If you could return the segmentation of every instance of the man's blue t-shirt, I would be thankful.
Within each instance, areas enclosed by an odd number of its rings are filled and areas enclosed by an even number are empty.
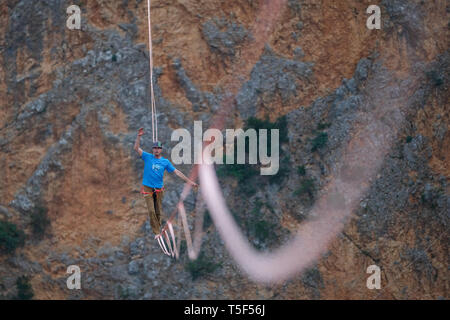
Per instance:
[[[163,188],[163,178],[164,170],[167,170],[169,172],[174,172],[175,168],[168,159],[162,157],[158,159],[153,156],[155,155],[143,151],[141,158],[145,162],[143,178],[143,185],[150,187],[157,188]]]

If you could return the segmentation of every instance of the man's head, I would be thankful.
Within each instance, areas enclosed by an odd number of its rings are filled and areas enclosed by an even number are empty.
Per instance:
[[[162,151],[162,146],[161,142],[157,141],[155,142],[153,142],[152,149],[153,155],[156,156],[160,156]]]

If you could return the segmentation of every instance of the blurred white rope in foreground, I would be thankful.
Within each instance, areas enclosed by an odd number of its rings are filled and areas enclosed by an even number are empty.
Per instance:
[[[199,173],[201,194],[209,210],[212,219],[230,254],[243,271],[252,279],[259,282],[276,282],[286,280],[309,267],[326,252],[329,244],[342,230],[346,221],[355,209],[374,179],[404,120],[403,113],[411,103],[406,95],[414,92],[419,82],[416,74],[409,72],[409,85],[400,84],[392,73],[384,70],[368,79],[364,89],[365,101],[358,109],[348,143],[344,145],[340,161],[334,165],[328,178],[328,184],[321,190],[319,198],[311,210],[309,219],[300,225],[295,236],[285,245],[269,253],[256,251],[246,239],[227,208],[213,166],[205,164],[208,154],[203,154],[203,162],[192,170],[190,177],[194,179]],[[262,49],[265,42],[269,37],[269,32],[278,17],[285,2],[285,0],[266,2],[264,0],[253,31],[255,41],[251,49],[244,50],[241,55],[241,61],[247,65],[253,65]],[[194,259],[198,256],[201,244],[203,209],[196,212],[196,223],[193,242],[189,229],[185,209],[183,203],[192,187],[186,184],[177,207],[178,213],[185,233],[189,258]],[[224,87],[228,88],[230,93],[223,101],[221,111],[217,114],[211,127],[221,130],[242,82],[239,76],[247,72],[245,65],[236,64],[230,78],[225,83]],[[169,222],[175,218],[176,211],[171,215]]]

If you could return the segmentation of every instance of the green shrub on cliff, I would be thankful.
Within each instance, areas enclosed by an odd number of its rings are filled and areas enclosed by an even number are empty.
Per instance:
[[[319,149],[324,147],[328,141],[328,134],[325,132],[321,132],[316,135],[316,137],[312,140],[312,144],[311,151],[313,152],[317,151]]]
[[[0,222],[0,252],[5,253],[13,253],[17,247],[23,246],[25,241],[25,233],[21,230],[13,223],[4,220]]]
[[[307,178],[302,181],[300,186],[294,193],[294,195],[299,196],[307,195],[311,198],[312,198],[314,194],[315,188],[314,180],[310,178]]]
[[[47,208],[40,206],[36,208],[31,217],[31,225],[33,233],[36,237],[41,238],[43,237],[47,229],[50,224],[50,221],[47,215]]]
[[[33,298],[34,294],[32,287],[29,281],[29,278],[25,276],[20,276],[16,281],[17,291],[17,295],[14,299],[21,300],[30,300]]]
[[[189,271],[192,277],[192,280],[195,280],[209,273],[210,273],[214,272],[217,268],[221,267],[221,263],[215,263],[202,252],[198,257],[196,260],[190,261],[186,264],[186,270]]]

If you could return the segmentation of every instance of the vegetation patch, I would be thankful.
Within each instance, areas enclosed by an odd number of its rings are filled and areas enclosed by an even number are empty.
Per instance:
[[[238,183],[238,192],[249,197],[253,195],[257,192],[256,186],[269,183],[272,184],[281,184],[285,177],[287,177],[290,171],[290,159],[288,154],[280,154],[279,170],[276,175],[264,176],[260,176],[260,164],[237,164],[237,146],[235,142],[235,153],[234,164],[226,164],[226,155],[224,155],[223,162],[224,164],[218,167],[216,172],[219,177],[233,177],[237,179]],[[267,144],[268,156],[271,156],[270,152],[271,148],[271,129],[279,129],[279,140],[280,144],[288,141],[287,120],[284,115],[273,122],[267,119],[263,120],[253,117],[248,118],[246,122],[243,130],[254,129],[257,131],[261,129],[267,129]],[[249,148],[249,144],[245,143],[246,162],[248,158]],[[259,150],[259,136],[257,133],[257,150]]]
[[[297,171],[297,173],[301,176],[305,176],[306,172],[306,170],[305,166],[298,166]]]
[[[277,241],[278,237],[275,231],[279,226],[275,223],[274,223],[263,217],[261,210],[264,207],[268,208],[274,215],[274,208],[269,204],[258,200],[250,213],[249,217],[245,221],[245,227],[247,231],[249,236],[255,239],[254,243],[256,248],[263,249],[267,246],[269,246]]]
[[[25,241],[25,233],[21,230],[13,223],[4,220],[0,222],[0,252],[9,254],[14,252],[17,248],[24,245]]]
[[[34,294],[31,283],[30,284],[29,278],[25,276],[20,276],[16,281],[17,293],[17,297],[16,295],[15,299],[20,300],[30,300],[33,298]]]
[[[45,235],[46,231],[50,225],[50,220],[48,217],[47,212],[48,212],[47,208],[42,206],[38,206],[34,211],[32,214],[31,219],[31,224],[33,235],[34,235],[38,238],[42,238]]]
[[[295,191],[294,190],[294,195],[298,196],[302,196],[307,195],[311,198],[313,198],[315,190],[315,185],[314,180],[310,178],[305,178],[307,179],[302,180],[300,187]]]
[[[325,132],[319,132],[312,141],[312,144],[311,151],[314,152],[322,148],[327,144],[328,140],[328,134]]]
[[[221,266],[221,263],[215,263],[208,257],[202,252],[198,257],[197,259],[193,261],[189,261],[186,265],[186,270],[191,274],[192,278],[192,280],[195,280],[208,274],[212,273]]]

